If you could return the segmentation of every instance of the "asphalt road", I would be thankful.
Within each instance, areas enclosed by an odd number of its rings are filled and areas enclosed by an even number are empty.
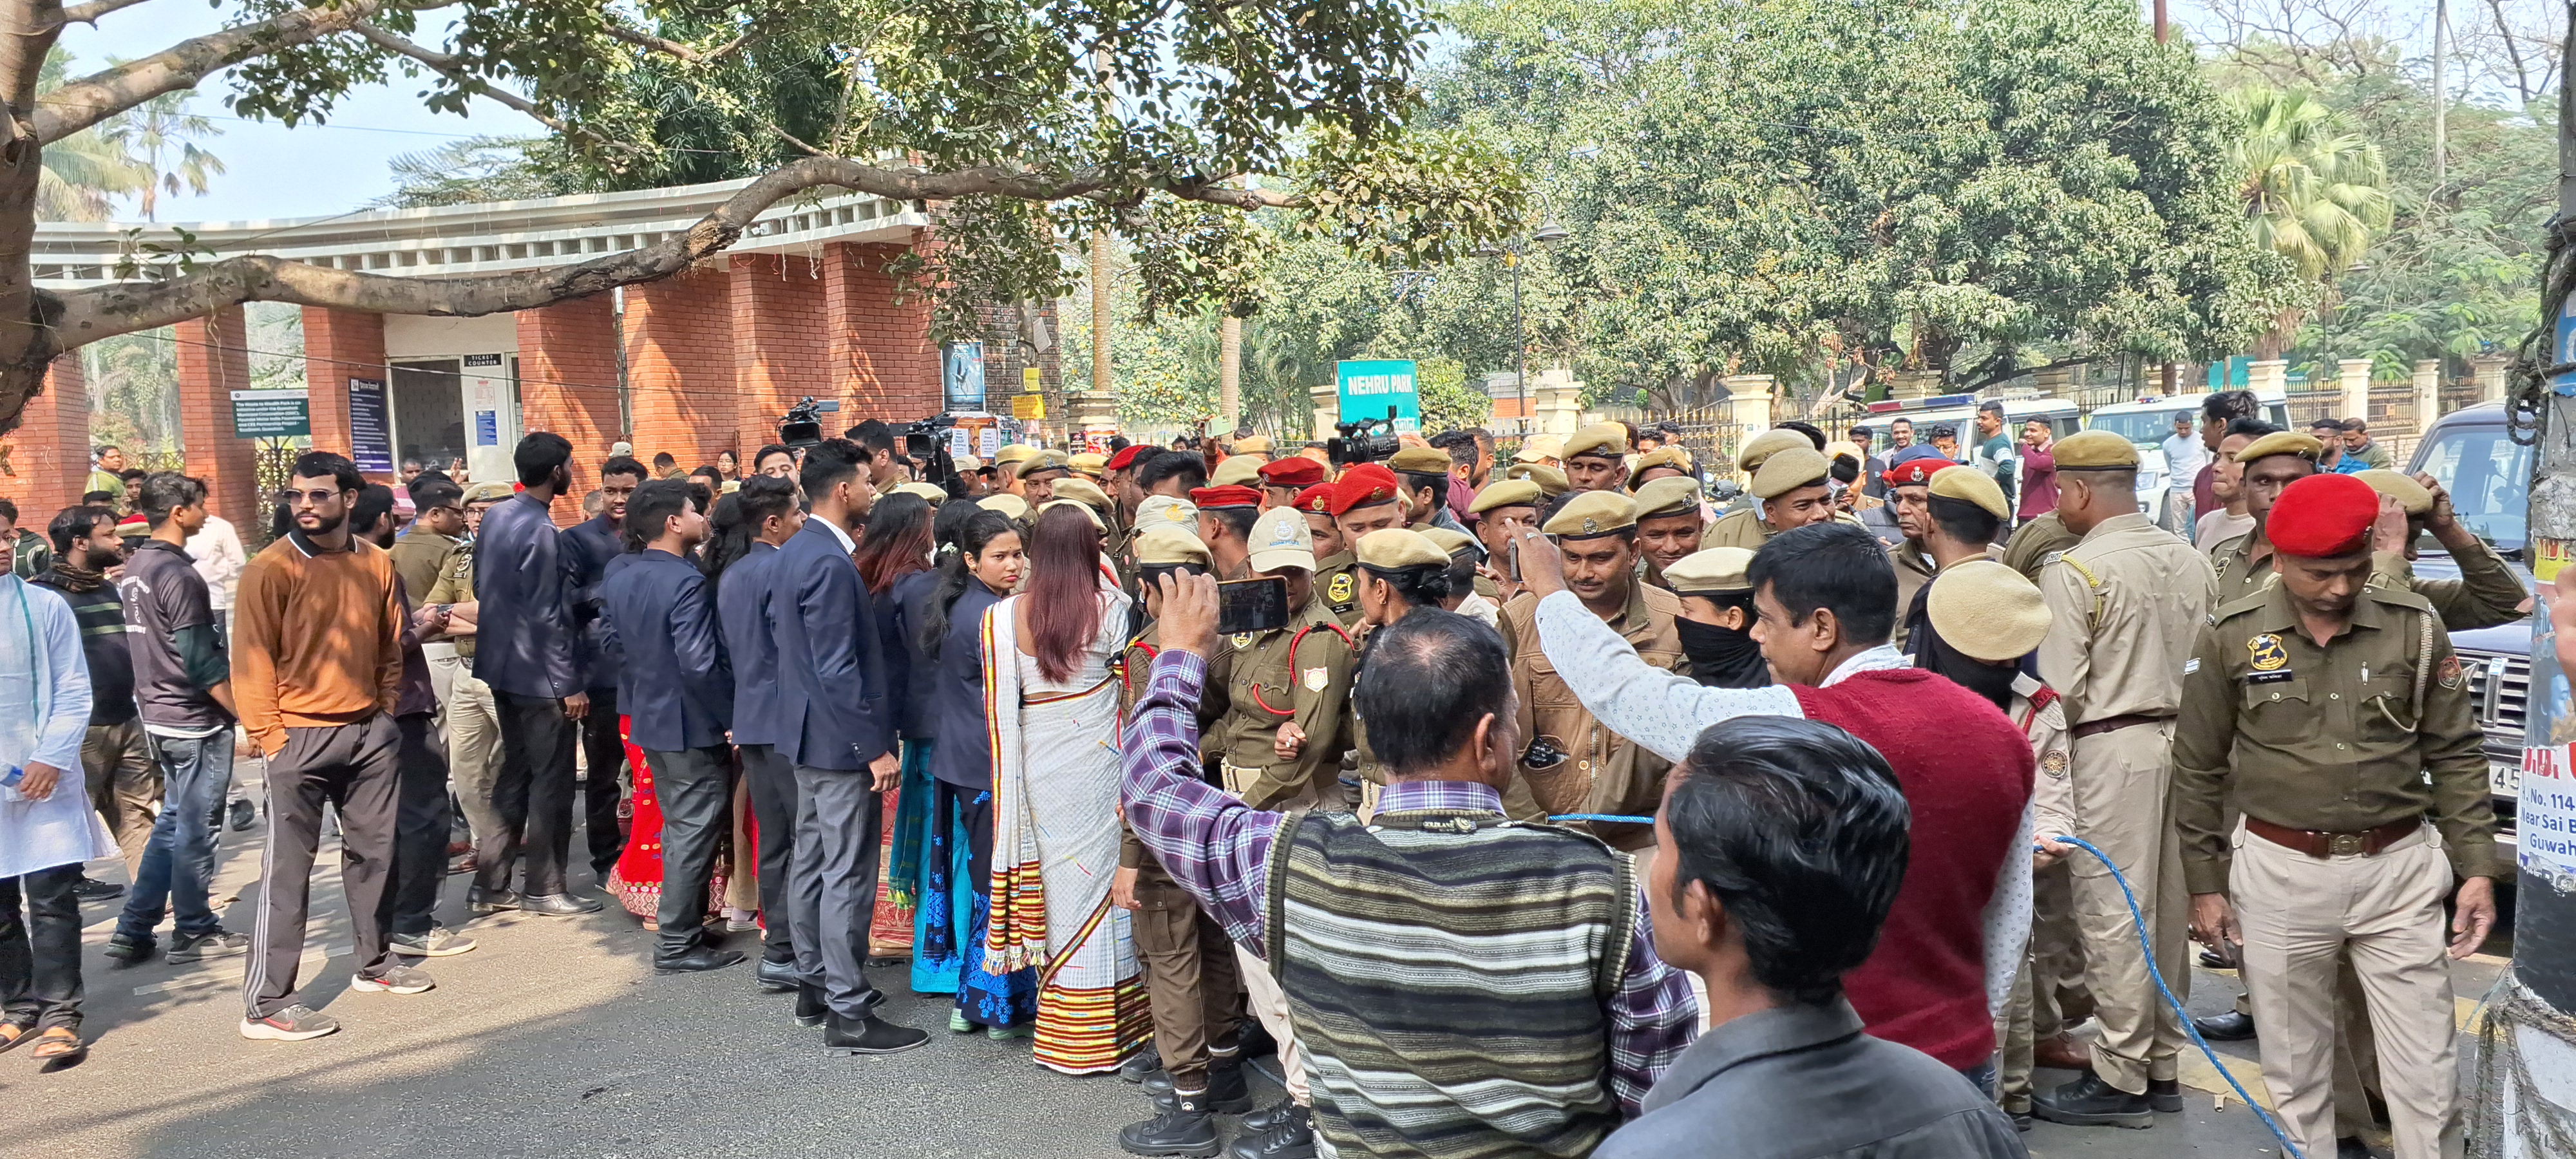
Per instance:
[[[101,954],[118,902],[91,904],[84,956],[91,1057],[79,1066],[45,1074],[23,1053],[0,1054],[0,1156],[57,1159],[424,1156],[567,1157],[724,1156],[1116,1156],[1115,1129],[1148,1113],[1141,1093],[1112,1077],[1072,1079],[1036,1067],[1026,1045],[947,1033],[944,997],[912,997],[898,968],[876,976],[894,995],[888,1017],[935,1031],[928,1047],[884,1059],[831,1058],[789,1016],[789,998],[756,991],[748,964],[701,976],[657,977],[650,971],[651,936],[615,908],[576,920],[509,915],[463,923],[465,877],[450,877],[445,916],[481,943],[472,953],[423,963],[440,985],[421,996],[352,993],[334,844],[313,879],[316,919],[304,965],[305,998],[344,1022],[340,1034],[304,1043],[251,1042],[238,1037],[240,960],[119,967]],[[2143,1131],[2038,1126],[2027,1138],[2033,1155],[2114,1158],[2280,1154],[2244,1104],[2194,1091],[2187,1110]],[[264,823],[245,834],[226,833],[217,896],[229,898],[227,926],[247,931]],[[2214,1012],[2233,999],[2230,979],[2200,975],[2194,1011]],[[2495,973],[2493,960],[2462,965],[2460,993],[2474,999]],[[2187,1086],[2222,1087],[2206,1064],[2186,1069]],[[2231,1044],[2235,1071],[2255,1073],[2249,1044]],[[94,864],[92,876],[122,882],[120,863]],[[1277,1088],[1256,1079],[1264,1103]],[[2042,1071],[2044,1084],[2073,1076]]]

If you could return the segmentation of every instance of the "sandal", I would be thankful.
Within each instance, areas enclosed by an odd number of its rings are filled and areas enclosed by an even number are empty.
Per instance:
[[[85,1058],[89,1047],[74,1031],[59,1026],[47,1028],[34,1036],[36,1042],[31,1055],[39,1061],[65,1066],[75,1064]]]
[[[5,1053],[33,1037],[34,1025],[12,1021],[0,1021],[0,1053]]]

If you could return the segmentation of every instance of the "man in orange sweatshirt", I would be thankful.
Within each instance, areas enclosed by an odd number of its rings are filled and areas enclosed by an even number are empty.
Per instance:
[[[352,536],[348,518],[365,481],[347,457],[317,450],[296,459],[288,489],[295,528],[253,558],[240,577],[234,616],[231,678],[242,725],[265,758],[270,830],[262,862],[262,894],[244,986],[246,1014],[239,1031],[246,1038],[295,1042],[336,1032],[338,1021],[302,1003],[296,984],[323,805],[336,805],[343,836],[342,871],[357,964],[352,990],[417,994],[433,987],[426,973],[397,963],[389,946],[381,905],[391,877],[397,790],[397,731],[393,717],[403,665],[400,638],[403,620],[390,554]]]

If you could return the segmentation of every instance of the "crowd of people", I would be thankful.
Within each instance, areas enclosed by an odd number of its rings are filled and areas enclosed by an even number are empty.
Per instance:
[[[2247,989],[2204,1033],[2258,1038],[2284,1127],[2305,1155],[2348,1154],[2383,1101],[2401,1159],[2431,1159],[2457,1129],[2448,974],[2494,921],[2492,822],[2476,723],[2444,631],[2517,617],[2526,593],[2429,477],[2343,468],[2372,445],[2276,429],[2241,391],[2207,396],[2195,432],[2207,487],[2160,527],[2137,510],[2138,447],[2109,432],[1840,443],[1800,422],[1702,464],[1671,430],[1603,422],[1507,456],[1479,429],[1405,438],[1389,457],[1337,463],[1323,445],[1218,440],[921,458],[881,422],[684,472],[619,443],[594,469],[550,433],[529,435],[514,479],[464,480],[406,462],[397,488],[319,449],[293,463],[273,541],[245,561],[199,482],[175,471],[58,513],[30,538],[0,503],[0,1048],[75,1063],[84,861],[122,857],[132,882],[106,953],[120,963],[247,956],[240,1033],[299,1041],[341,1028],[298,990],[313,862],[335,824],[353,939],[353,988],[416,995],[429,961],[476,947],[442,917],[442,881],[469,871],[464,908],[578,918],[616,904],[653,930],[661,975],[750,965],[827,1052],[882,1056],[922,1046],[936,1029],[902,1025],[880,985],[950,997],[945,1030],[1024,1041],[1037,1065],[1071,1076],[1118,1073],[1151,1103],[1116,1143],[1139,1155],[1218,1154],[1217,1116],[1242,1116],[1234,1155],[1649,1155],[1722,1131],[1746,1155],[2017,1156],[2032,1118],[2149,1128],[2179,1109],[2183,1036],[2154,978],[2187,987],[2189,940]],[[249,930],[209,908],[237,734],[262,764],[268,827]],[[1286,1098],[1256,1107],[1247,1065],[1275,1053]],[[2459,561],[2461,579],[2426,581],[2410,569],[2420,541]]]

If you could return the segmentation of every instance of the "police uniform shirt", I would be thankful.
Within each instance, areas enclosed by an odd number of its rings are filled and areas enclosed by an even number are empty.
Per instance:
[[[1744,507],[1722,516],[1704,532],[1701,544],[1703,550],[1716,547],[1735,547],[1756,551],[1774,534],[1773,529],[1760,518],[1757,507]]]
[[[1671,763],[1605,727],[1587,711],[1541,649],[1535,623],[1539,600],[1526,591],[1507,604],[1498,620],[1514,679],[1523,749],[1510,787],[1504,793],[1506,811],[1523,820],[1568,812],[1647,816],[1658,809]],[[1622,613],[1606,622],[1650,665],[1686,674],[1689,666],[1674,623],[1681,613],[1680,597],[1661,588],[1633,585]],[[1651,826],[1606,825],[1593,830],[1619,848],[1635,851],[1653,844]]]
[[[1317,591],[1280,629],[1224,637],[1226,707],[1222,747],[1213,750],[1229,790],[1255,809],[1337,802],[1326,789],[1337,791],[1340,755],[1349,748],[1346,732],[1352,668],[1352,649],[1337,620]],[[1297,759],[1279,762],[1273,748],[1279,726],[1293,719],[1306,735]]]
[[[2052,511],[2024,522],[2007,540],[2001,561],[2035,583],[2052,556],[2075,545],[2081,538],[2066,528],[2058,514]]]
[[[1313,580],[1313,599],[1322,603],[1345,629],[1358,623],[1361,617],[1357,593],[1356,554],[1347,549],[1318,561]]]
[[[2171,717],[2179,710],[2180,679],[2198,630],[2214,605],[2215,578],[2198,552],[2139,513],[2105,519],[2076,545],[2056,554],[2036,582],[2056,624],[2037,649],[2040,675],[2063,698],[2070,727],[2126,716]]]
[[[2453,581],[2416,579],[2410,563],[2398,552],[2375,552],[2370,586],[2397,591],[2411,591],[2427,600],[2447,630],[2462,631],[2494,626],[2524,618],[2519,606],[2528,596],[2519,579],[2498,553],[2480,539],[2475,550],[2454,557],[2462,575]],[[2217,576],[2218,606],[2224,606],[2274,587],[2273,552],[2261,526],[2211,548],[2210,559]],[[2263,558],[2253,558],[2259,546]]]

